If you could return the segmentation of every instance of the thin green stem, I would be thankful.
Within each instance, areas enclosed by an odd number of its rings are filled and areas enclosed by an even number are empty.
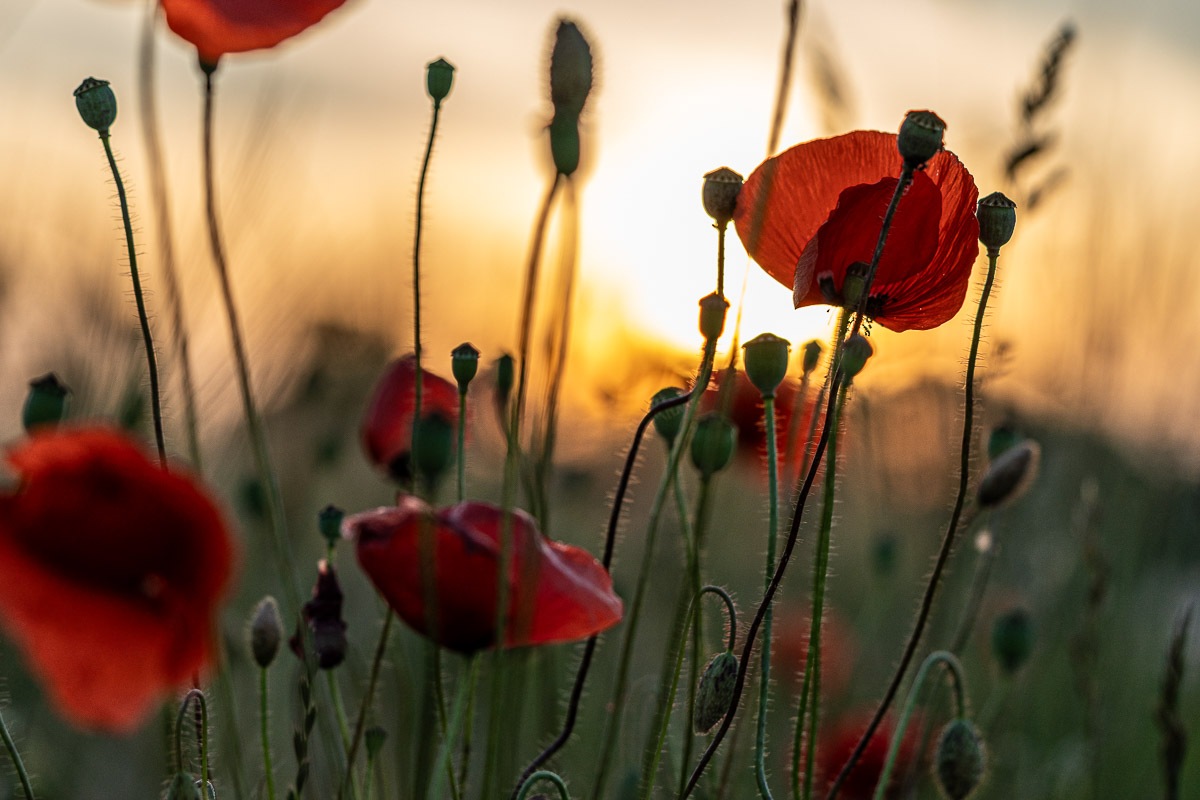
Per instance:
[[[974,407],[975,373],[982,330],[987,304],[994,282],[999,252],[999,248],[988,248],[987,252],[989,264],[974,323],[965,379],[964,406],[964,424],[960,448],[959,485],[952,513],[912,631],[888,688],[871,721],[848,760],[831,786],[826,800],[834,800],[850,771],[861,756],[890,706],[916,651],[932,608],[942,573],[949,558],[961,522],[963,527],[969,526],[970,514],[964,521],[963,514],[969,479],[971,441],[974,433]]]
[[[769,491],[767,548],[764,575],[764,592],[769,587],[770,577],[775,571],[776,543],[778,528],[778,451],[775,414],[775,396],[763,394],[764,429],[767,436],[767,451]],[[772,800],[772,795],[767,778],[765,760],[770,682],[771,644],[773,613],[769,608],[763,622],[758,713],[755,747],[756,776],[760,795],[763,800]]]
[[[366,719],[371,706],[390,632],[394,616],[390,609],[385,612],[384,622],[371,664],[367,687],[361,701],[355,727],[346,758],[346,773],[339,789],[338,796],[339,800],[345,796],[345,791],[352,779],[356,757],[366,726]]]
[[[939,663],[945,665],[952,681],[955,701],[956,718],[960,719],[965,716],[964,677],[961,665],[954,655],[946,651],[935,651],[925,658],[919,669],[909,692],[908,698],[891,740],[885,763],[873,795],[873,800],[883,800],[887,789],[908,724],[916,707],[916,701],[930,671]]]
[[[679,785],[681,789],[688,777],[687,765],[690,760],[693,741],[695,702],[701,662],[705,651],[703,629],[703,606],[696,606],[694,623],[691,628],[692,636],[692,650],[689,665],[687,704],[687,732],[683,740]],[[701,552],[703,535],[707,528],[711,514],[713,493],[711,476],[704,476],[701,480],[695,516],[693,556],[689,562],[692,595],[698,595],[701,591]]]
[[[260,668],[259,688],[260,706],[260,725],[261,741],[266,788],[266,795],[269,800],[275,800],[275,791],[271,752],[269,729],[268,671],[266,668]]]
[[[175,729],[176,751],[176,757],[178,768],[182,771],[184,763],[182,752],[182,733],[184,721],[191,701],[195,700],[200,710],[201,720],[197,745],[199,750],[201,769],[201,785],[206,787],[210,779],[207,740],[208,717],[206,696],[200,689],[191,689],[185,696],[181,704],[176,721]]]
[[[444,795],[446,781],[454,782],[454,773],[451,755],[456,741],[467,717],[466,711],[471,692],[470,688],[471,682],[467,680],[460,680],[446,732],[439,746],[432,771],[431,784],[426,796],[440,800]],[[472,661],[478,660],[479,656],[474,654]]]
[[[800,384],[794,396],[789,418],[784,451],[785,478],[790,486],[796,481],[798,474],[803,474],[803,465],[799,465],[798,472],[791,471],[791,466],[796,460],[800,422],[806,400],[810,390],[811,378],[811,371],[806,371],[802,375]],[[814,405],[810,427],[809,435],[805,442],[805,454],[812,437],[812,428],[815,424],[817,411]]]
[[[126,191],[112,149],[107,129],[99,134],[117,191],[124,230],[134,297],[147,360],[152,416],[157,449],[160,465],[165,469],[167,465],[160,396],[157,362],[137,262],[137,255]]]
[[[795,45],[797,37],[801,0],[790,0],[787,13],[788,26],[780,65],[779,80],[772,118],[772,122],[767,149],[768,156],[774,155],[778,147],[784,120],[793,69]]]
[[[556,773],[545,770],[541,770],[529,776],[522,785],[518,796],[518,800],[526,800],[534,785],[542,781],[550,782],[554,786],[558,793],[560,800],[570,800],[570,795],[564,781]]]
[[[717,260],[717,278],[716,293],[724,297],[725,250],[725,244],[727,228],[727,223],[716,225],[718,233]],[[737,348],[732,350],[736,354]]]
[[[441,101],[433,98],[432,119],[417,190],[415,230],[413,248],[413,273],[412,277],[415,374],[413,426],[415,435],[415,428],[419,423],[421,415],[423,389],[421,327],[420,260],[420,250],[423,227],[424,196],[429,165],[440,113]]]
[[[458,784],[465,793],[468,784],[469,768],[472,748],[473,722],[475,715],[475,706],[480,668],[480,660],[477,656],[470,660],[468,672],[469,691],[466,722],[464,726],[458,778]]]
[[[341,743],[343,751],[349,746],[350,736],[348,721],[342,696],[333,670],[325,670],[327,685],[335,712]]]
[[[466,390],[460,390],[459,397],[459,410],[456,453],[457,471],[457,501],[460,503],[464,501],[465,493],[465,435],[467,404]]]
[[[27,800],[34,800],[35,796],[30,779],[22,760],[15,742],[4,720],[2,712],[0,715],[0,735],[2,739]]]
[[[254,399],[249,372],[249,361],[243,339],[218,221],[214,183],[213,133],[215,82],[216,66],[201,65],[205,78],[203,126],[203,153],[207,225],[212,255],[217,272],[234,352],[234,359],[245,419],[252,443],[256,467],[266,495],[266,510],[270,525],[280,578],[291,610],[300,608],[299,594],[295,582],[298,573],[292,557],[278,481],[272,466],[264,428]],[[285,617],[291,612],[284,608]]]

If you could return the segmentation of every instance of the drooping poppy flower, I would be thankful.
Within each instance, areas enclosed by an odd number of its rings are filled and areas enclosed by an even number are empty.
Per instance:
[[[303,624],[307,625],[315,663],[321,669],[333,669],[344,661],[348,645],[346,634],[347,623],[342,619],[343,594],[334,567],[323,559],[319,562],[317,580],[314,586],[311,599],[301,608]],[[303,658],[306,635],[302,630],[298,630],[289,640],[289,646],[298,657]]]
[[[828,786],[833,782],[851,755],[868,726],[871,715],[870,711],[837,720],[828,730],[821,733],[817,753],[817,772]],[[846,800],[871,800],[883,772],[892,738],[893,724],[884,719],[842,786],[839,795]],[[915,717],[909,720],[884,797],[890,799],[900,797],[903,781],[916,753],[916,735],[921,726],[920,720]]]
[[[775,279],[793,289],[795,307],[826,303],[840,306],[847,269],[857,262],[871,262],[884,215],[894,193],[902,163],[893,133],[857,131],[843,135],[800,144],[766,161],[751,174],[740,193],[734,220],[739,235],[751,256]],[[978,250],[977,189],[969,172],[951,152],[941,151],[916,173],[897,209],[868,299],[867,314],[893,331],[934,328],[953,318],[963,303]],[[769,185],[769,192],[757,224],[758,195]]]
[[[506,523],[503,509],[481,502],[462,502],[437,512],[414,496],[402,496],[396,507],[384,507],[347,517],[342,529],[355,542],[358,562],[393,610],[411,627],[451,650],[468,653],[497,645],[497,583],[501,533]],[[508,590],[508,617],[503,639],[504,648],[580,640],[615,625],[623,615],[622,601],[614,594],[610,575],[595,558],[580,548],[548,540],[540,534],[533,518],[518,509],[511,512],[512,558]],[[436,567],[430,570],[429,555],[435,559]],[[423,578],[433,575],[432,588]],[[436,614],[428,607],[435,602]]]
[[[361,425],[361,436],[364,449],[370,461],[398,481],[406,483],[412,480],[411,450],[416,396],[416,358],[411,354],[391,361],[376,386]],[[455,385],[423,368],[421,411],[422,417],[432,414],[440,415],[453,426],[457,426],[459,414],[458,390]]]
[[[160,0],[167,24],[177,35],[196,46],[202,63],[215,65],[223,54],[270,48],[320,22],[327,14],[343,5],[347,0]]]
[[[40,430],[8,452],[5,460],[18,477],[15,488],[0,491],[0,627],[20,648],[59,711],[81,726],[121,733],[135,728],[159,701],[206,669],[214,657],[213,619],[231,572],[234,548],[214,503],[193,478],[163,470],[123,435],[105,428]]]

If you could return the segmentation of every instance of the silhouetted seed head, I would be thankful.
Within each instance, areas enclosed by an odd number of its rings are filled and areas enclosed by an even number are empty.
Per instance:
[[[22,413],[22,424],[27,433],[39,427],[55,427],[66,417],[71,391],[65,384],[61,383],[54,373],[48,373],[30,382],[30,389],[26,397]]]
[[[452,358],[452,373],[457,383],[460,394],[465,394],[470,383],[477,373],[480,351],[467,341],[454,349],[451,354]]]
[[[943,149],[944,134],[946,127],[945,122],[932,111],[923,110],[908,112],[900,128],[897,143],[899,152],[907,165],[914,169],[918,169]]]
[[[873,346],[868,339],[860,334],[855,334],[847,340],[843,348],[841,366],[843,377],[848,386],[858,374],[859,374],[874,352]]]
[[[426,65],[426,83],[427,93],[438,104],[447,97],[452,87],[455,67],[442,57]]]
[[[727,167],[722,167],[707,173],[704,177],[702,192],[703,207],[708,215],[713,218],[718,226],[725,226],[731,221],[736,207],[736,202],[744,181],[743,175]]]
[[[726,316],[729,306],[728,302],[721,294],[713,293],[706,296],[699,301],[700,309],[699,328],[706,341],[717,341],[723,332]]]
[[[998,617],[993,625],[991,641],[993,654],[1004,672],[1011,675],[1021,668],[1028,659],[1033,649],[1034,639],[1033,625],[1029,614],[1024,608],[1015,608]]]
[[[103,136],[106,136],[117,115],[117,101],[108,81],[89,77],[84,80],[74,91],[77,109],[85,123]]]
[[[979,224],[979,241],[990,250],[997,250],[1009,241],[1014,233],[1016,221],[1016,204],[1000,192],[995,192],[979,200],[977,210],[977,216]]]
[[[1026,440],[1005,451],[993,461],[980,483],[977,494],[977,502],[981,508],[992,508],[1015,499],[1021,495],[1032,481],[1036,474],[1040,457],[1040,448],[1036,442]]]
[[[815,339],[808,342],[804,345],[804,353],[802,365],[802,371],[807,374],[812,372],[818,364],[824,348],[821,342]]]
[[[960,718],[948,723],[940,734],[935,754],[935,774],[939,787],[950,800],[965,800],[978,786],[982,780],[986,759],[985,747],[981,734],[971,722]]]
[[[341,525],[346,513],[341,509],[332,505],[328,505],[318,513],[318,529],[330,548],[334,548],[341,537]]]
[[[745,357],[745,368],[747,376],[764,397],[773,397],[776,390],[786,375],[790,348],[788,341],[770,333],[764,333],[747,342],[743,345]]]
[[[502,406],[506,404],[514,384],[515,370],[515,358],[510,354],[504,353],[495,361],[495,391],[498,403]]]
[[[738,670],[738,661],[733,652],[727,650],[714,657],[706,667],[699,681],[695,701],[693,724],[696,733],[706,733],[719,723],[725,716],[732,702]]]
[[[284,634],[283,626],[276,600],[271,596],[266,596],[257,605],[252,614],[249,632],[251,654],[259,668],[265,669],[273,663]]]
[[[577,119],[582,112],[593,84],[593,60],[590,46],[575,23],[565,19],[559,21],[550,60],[550,91],[556,117],[564,113]]]
[[[685,411],[686,403],[682,403],[657,414],[652,418],[656,431],[669,444],[673,443],[680,431]],[[686,392],[676,387],[667,387],[658,391],[651,399],[651,409],[662,402],[677,398]]]
[[[698,420],[691,444],[690,454],[694,465],[703,477],[707,478],[726,467],[730,462],[736,446],[737,428],[728,418],[718,412],[714,412],[705,415]]]

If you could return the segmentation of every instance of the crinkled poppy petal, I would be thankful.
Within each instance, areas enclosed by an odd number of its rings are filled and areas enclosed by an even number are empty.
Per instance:
[[[177,35],[196,46],[201,60],[212,65],[224,54],[270,48],[320,22],[327,14],[343,5],[346,0],[160,0],[167,23]]]
[[[413,421],[416,402],[416,364],[414,355],[406,355],[391,362],[378,381],[362,422],[361,437],[365,452],[372,463],[395,477],[403,477],[408,468],[407,461],[411,450]],[[423,368],[421,415],[439,414],[453,425],[457,425],[459,413],[458,391],[457,386]]]
[[[535,612],[529,643],[551,643],[587,638],[611,627],[621,620],[623,613],[622,601],[613,593],[611,576],[591,554],[577,547],[555,542],[544,542],[543,559],[537,586]]]
[[[0,624],[19,644],[59,710],[80,725],[120,732],[131,730],[167,694],[182,686],[211,662],[213,617],[231,570],[232,548],[215,507],[186,476],[164,472],[121,435],[104,429],[42,432],[9,453],[8,460],[21,479],[16,493],[0,497]]]
[[[835,291],[841,293],[847,268],[856,262],[870,264],[876,248],[883,219],[894,195],[899,179],[885,178],[873,183],[849,187],[841,193],[836,207],[807,245],[800,257],[794,279],[794,300],[796,307],[829,302],[821,293],[820,283],[822,276],[831,275]],[[941,211],[941,195],[932,180],[918,172],[898,204],[873,284],[872,295],[878,294],[878,286],[894,283],[921,272],[933,257],[937,249]]]
[[[855,131],[839,136],[802,143],[768,160],[750,174],[739,195],[734,220],[738,234],[751,257],[779,282],[791,289],[797,263],[806,245],[834,209],[843,190],[853,185],[874,183],[885,177],[898,177],[901,164],[894,134],[871,131]],[[760,210],[759,196],[765,191],[767,199]]]

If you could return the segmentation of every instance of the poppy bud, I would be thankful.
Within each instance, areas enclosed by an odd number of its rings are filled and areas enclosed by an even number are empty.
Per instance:
[[[706,341],[715,341],[720,338],[723,331],[729,303],[722,295],[715,293],[706,296],[699,301],[700,309],[699,328]]]
[[[1016,204],[1000,192],[994,192],[978,201],[977,216],[979,224],[979,240],[989,251],[998,250],[1012,238],[1016,222]]]
[[[451,90],[455,67],[442,57],[426,65],[426,84],[427,92],[437,105],[447,97]]]
[[[555,167],[559,174],[571,176],[578,168],[580,159],[580,140],[577,117],[567,114],[556,114],[548,127],[550,139],[551,152]]]
[[[1000,425],[993,429],[989,435],[987,445],[988,461],[994,461],[1002,454],[1019,443],[1023,438],[1015,429],[1008,425]]]
[[[738,670],[738,660],[732,651],[728,650],[714,657],[709,663],[699,681],[695,699],[693,726],[696,733],[707,733],[725,717],[732,702]]]
[[[341,537],[341,525],[346,513],[341,509],[332,505],[328,505],[318,513],[318,527],[321,534],[326,540],[330,548],[334,548]]]
[[[560,19],[550,59],[550,91],[556,117],[565,114],[575,120],[582,112],[593,83],[593,62],[590,46],[575,23]]]
[[[386,730],[378,726],[373,726],[364,731],[364,743],[366,747],[369,759],[374,759],[378,754],[387,738],[387,734]]]
[[[774,397],[774,393],[786,375],[790,346],[788,341],[770,333],[764,333],[747,342],[744,346],[745,358],[745,368],[747,376],[764,397]]]
[[[460,394],[466,394],[469,384],[477,373],[480,351],[467,341],[454,349],[451,354],[452,358],[452,373],[457,383]]]
[[[166,800],[201,800],[201,794],[198,788],[196,778],[185,772],[179,772],[173,777],[166,794]]]
[[[1016,608],[998,617],[993,625],[991,642],[993,655],[1005,673],[1012,675],[1027,661],[1032,651],[1034,638],[1032,622],[1029,614],[1024,608]]]
[[[959,718],[947,724],[940,734],[935,755],[935,773],[939,786],[950,800],[964,800],[976,789],[982,780],[986,759],[984,742],[978,729],[969,721]]]
[[[504,353],[495,361],[495,392],[497,403],[502,407],[506,405],[514,383],[515,359],[511,354]]]
[[[431,485],[435,485],[452,462],[454,425],[444,415],[435,412],[421,417],[414,427],[412,457],[416,472],[427,480]]]
[[[736,206],[737,199],[744,181],[742,175],[727,167],[722,167],[705,174],[702,192],[703,207],[707,214],[714,219],[718,226],[726,226],[732,219]]]
[[[302,608],[302,620],[308,627],[318,667],[322,669],[332,669],[344,661],[347,647],[346,623],[341,619],[343,596],[334,568],[323,559],[318,565],[318,578],[311,598]],[[303,658],[304,635],[299,630],[288,642],[296,656]]]
[[[737,434],[737,428],[728,418],[718,412],[712,412],[701,417],[697,424],[691,443],[690,453],[694,465],[704,478],[708,478],[728,465],[735,449]]]
[[[656,414],[652,419],[658,434],[669,444],[673,443],[679,432],[682,424],[686,404],[682,404]],[[651,400],[651,409],[663,402],[674,399],[684,394],[683,390],[676,387],[667,387],[655,393]]]
[[[273,663],[283,636],[283,627],[276,600],[270,596],[266,596],[257,605],[251,617],[250,630],[250,645],[253,658],[260,668],[265,669]]]
[[[942,150],[946,123],[931,111],[908,111],[900,128],[897,143],[898,149],[907,166],[914,169],[920,169],[930,159]]]
[[[214,785],[210,780],[204,784],[203,797],[207,800],[217,800],[217,793]],[[195,783],[196,791],[201,792],[201,781],[197,780]]]
[[[74,91],[77,109],[86,125],[101,133],[101,137],[106,137],[111,126],[115,120],[117,112],[117,101],[108,81],[90,77],[85,79]]]
[[[861,371],[874,352],[870,341],[860,334],[856,334],[847,340],[843,346],[841,367],[844,380],[849,384]]]
[[[803,372],[807,374],[812,372],[816,367],[824,348],[821,342],[814,339],[805,344],[802,366]]]
[[[70,396],[70,389],[59,381],[55,373],[48,373],[31,382],[22,413],[22,422],[26,432],[32,432],[34,428],[42,426],[55,427],[65,418]]]
[[[1040,455],[1040,448],[1037,443],[1027,440],[1007,450],[993,461],[980,483],[977,493],[977,501],[981,508],[993,508],[1022,494],[1036,474]]]

